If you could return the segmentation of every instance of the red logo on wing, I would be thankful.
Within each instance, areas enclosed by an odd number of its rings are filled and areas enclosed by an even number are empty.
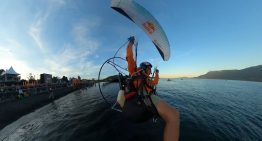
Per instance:
[[[149,34],[152,34],[155,30],[155,26],[152,22],[148,21],[147,20],[144,24],[143,22],[143,27],[146,29]]]

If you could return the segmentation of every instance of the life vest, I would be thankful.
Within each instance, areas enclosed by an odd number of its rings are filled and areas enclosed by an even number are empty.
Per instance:
[[[154,104],[153,103],[150,95],[153,94],[153,88],[147,84],[146,79],[146,78],[140,75],[136,76],[130,77],[129,76],[126,80],[125,99],[125,103],[123,107],[123,112],[125,116],[129,121],[134,122],[142,122],[146,121],[155,116],[158,116],[158,113]],[[151,89],[151,91],[148,91],[148,89]]]
[[[150,86],[147,82],[145,77],[139,76],[135,76],[133,77],[127,78],[126,81],[126,86],[127,86],[125,90],[125,98],[128,99],[135,95],[136,93],[137,95],[139,91],[141,94],[143,91],[143,94],[147,94],[151,95],[150,94],[154,93],[154,91],[153,87]]]

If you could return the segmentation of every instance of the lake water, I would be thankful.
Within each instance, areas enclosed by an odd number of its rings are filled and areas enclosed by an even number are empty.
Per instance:
[[[254,82],[222,80],[186,79],[172,79],[172,81],[166,81],[166,79],[161,79],[157,87],[158,95],[179,110],[181,115],[180,138],[181,141],[262,141],[262,82]],[[73,140],[104,141],[108,140],[117,141],[162,141],[164,123],[160,118],[155,124],[151,121],[139,124],[133,124],[128,122],[120,113],[110,109],[103,100],[98,90],[98,86],[81,91],[77,91],[59,99],[31,113],[20,118],[0,131],[0,140],[8,141],[9,140],[19,141],[30,140],[42,140],[46,141],[51,140]],[[102,86],[106,96],[111,98],[116,96],[118,85],[116,84]]]

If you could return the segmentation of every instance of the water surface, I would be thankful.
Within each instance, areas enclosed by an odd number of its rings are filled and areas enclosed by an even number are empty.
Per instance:
[[[180,141],[229,141],[233,140],[242,141],[257,141],[262,140],[262,83],[256,82],[221,80],[187,79],[172,79],[172,81],[167,81],[162,78],[157,88],[159,97],[165,100],[180,111],[181,115]],[[156,124],[151,121],[139,124],[134,124],[130,123],[118,112],[111,110],[102,99],[97,87],[74,92],[51,103],[31,113],[20,118],[0,131],[0,140],[13,140],[17,141],[26,140],[89,140],[102,141],[106,140],[127,141],[135,140],[138,141],[162,141],[164,122],[160,119]],[[103,90],[107,98],[112,99],[116,96],[118,84],[104,85]]]

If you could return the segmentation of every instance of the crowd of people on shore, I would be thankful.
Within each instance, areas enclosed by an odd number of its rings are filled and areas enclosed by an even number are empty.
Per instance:
[[[22,99],[32,95],[43,94],[41,93],[46,93],[50,94],[49,98],[54,98],[54,91],[61,89],[72,87],[89,87],[94,85],[95,83],[92,81],[88,81],[84,83],[80,83],[76,85],[74,85],[67,83],[62,83],[44,84],[34,84],[20,85],[4,86],[0,86],[0,103],[17,99]]]

